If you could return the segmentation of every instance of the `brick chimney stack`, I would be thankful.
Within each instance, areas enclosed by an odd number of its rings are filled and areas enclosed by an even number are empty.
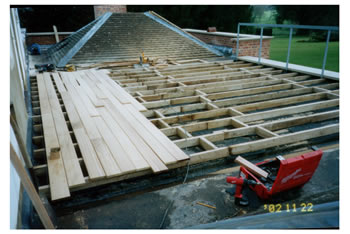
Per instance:
[[[127,12],[127,8],[126,5],[94,5],[94,9],[95,19],[107,12],[118,13],[125,13]]]
[[[216,32],[216,30],[217,32],[216,27],[208,27],[207,32]]]

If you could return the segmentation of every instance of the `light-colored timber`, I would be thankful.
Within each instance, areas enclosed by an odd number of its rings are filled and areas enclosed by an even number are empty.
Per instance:
[[[190,158],[170,140],[142,114],[138,111],[148,110],[116,83],[109,78],[104,71],[86,70],[86,71],[37,74],[37,79],[40,107],[37,111],[42,122],[42,132],[44,136],[46,152],[48,173],[50,184],[51,201],[71,196],[69,189],[78,189],[96,181],[142,172],[151,170],[155,173],[168,170],[169,165],[188,160]],[[87,175],[83,173],[82,167],[86,168]]]
[[[254,174],[255,175],[265,178],[269,177],[268,176],[268,173],[247,160],[242,157],[238,156],[235,160],[235,162],[244,167]]]
[[[83,70],[76,73],[55,73],[51,74],[58,96],[64,116],[68,118],[67,125],[72,127],[71,135],[75,137],[74,147],[80,150],[82,157],[78,159],[80,164],[86,166],[89,175],[84,175],[85,183],[69,190],[74,191],[99,185],[159,172],[172,168],[182,167],[188,164],[196,164],[234,155],[242,155],[279,146],[288,146],[293,144],[306,145],[310,139],[328,136],[336,137],[339,133],[339,82],[320,78],[295,72],[288,72],[247,62],[225,60],[217,62],[206,61],[202,59],[183,63],[175,61],[171,65],[142,68],[134,68],[118,66],[106,66],[108,70]],[[34,117],[38,131],[42,118],[40,88],[33,91],[33,102],[36,106],[38,116]],[[48,192],[52,189],[51,184],[40,186],[39,191]],[[38,173],[44,173],[43,169],[51,165],[34,166]],[[248,142],[238,143],[229,143],[244,137]],[[196,147],[202,151],[189,152],[187,148]],[[45,150],[36,150],[36,155],[43,155]],[[40,143],[42,138],[36,137],[33,141]],[[84,151],[91,148],[95,150],[90,154]]]

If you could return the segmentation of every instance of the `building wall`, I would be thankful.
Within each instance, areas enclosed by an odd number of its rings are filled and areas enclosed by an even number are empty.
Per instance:
[[[95,5],[94,7],[95,19],[107,12],[118,13],[125,13],[127,12],[127,8],[126,5]]]
[[[236,41],[232,41],[232,37],[213,35],[198,33],[190,32],[192,35],[198,38],[204,42],[208,44],[212,44],[217,45],[233,48],[233,53],[236,53]],[[254,39],[256,40],[240,40],[239,43],[239,56],[251,56],[258,57],[259,53],[260,40],[258,39]],[[268,59],[270,54],[270,40],[272,39],[263,39],[261,54],[262,57]]]
[[[16,136],[10,124],[10,142],[23,163],[23,158],[18,145],[17,139],[22,138],[22,142],[26,142],[28,117],[24,99],[24,93],[26,86],[27,79],[24,42],[23,37],[21,33],[17,9],[11,7],[10,12],[10,101],[9,105],[12,104],[16,114],[16,120],[19,130],[19,134]],[[14,167],[10,164],[9,170],[10,180],[10,229],[16,229],[19,225],[19,206],[21,203],[21,184],[20,179]]]
[[[33,44],[34,43],[36,43],[40,45],[47,45],[54,44],[56,43],[55,36],[53,35],[27,35],[26,40],[26,45],[29,46]],[[60,41],[68,37],[70,35],[59,35],[59,37]]]
[[[11,162],[10,165],[10,228],[15,230],[18,226],[18,220],[19,212],[18,214],[19,209],[20,199],[20,190],[21,182],[19,177],[15,169],[12,164]],[[10,130],[10,141],[14,148],[18,156],[22,157],[21,154],[18,143],[11,125]]]
[[[25,50],[24,46],[23,37],[20,33],[20,29],[17,11],[17,9],[11,9],[10,42],[10,104],[12,104],[16,115],[16,119],[20,130],[20,134],[24,142],[26,141],[27,129],[27,124],[28,118],[24,96],[24,91],[28,88],[26,87],[27,81],[27,69],[25,57]]]

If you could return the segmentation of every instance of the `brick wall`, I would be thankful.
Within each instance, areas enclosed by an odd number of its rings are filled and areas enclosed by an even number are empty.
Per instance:
[[[239,41],[239,56],[249,56],[258,57],[259,55],[260,40],[247,40],[245,41]],[[272,39],[263,39],[262,43],[261,56],[264,58],[268,59],[270,54],[270,40]],[[234,42],[233,45],[233,53],[236,53],[236,42]]]
[[[47,45],[54,44],[56,43],[55,36],[53,35],[27,35],[26,38],[26,45],[29,46],[33,44],[34,43],[36,43],[40,45]],[[69,36],[70,35],[59,35],[59,37],[60,41]]]
[[[127,8],[126,5],[95,5],[94,7],[95,19],[100,16],[107,12],[118,13],[125,13],[127,12]]]
[[[232,41],[232,37],[223,36],[215,35],[211,35],[207,34],[190,32],[190,34],[191,34],[204,42],[208,44],[212,44],[217,45],[233,48],[233,53],[236,53],[236,41]],[[239,56],[251,56],[258,57],[259,53],[260,39],[255,39],[257,40],[240,40],[239,43]],[[263,58],[269,58],[270,50],[270,40],[272,39],[263,39],[261,54]]]

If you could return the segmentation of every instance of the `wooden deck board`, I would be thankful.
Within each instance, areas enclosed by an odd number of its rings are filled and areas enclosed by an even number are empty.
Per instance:
[[[138,102],[129,94],[122,88],[109,78],[107,74],[102,71],[98,72],[94,70],[92,70],[92,73],[96,76],[101,77],[101,80],[107,81],[105,82],[110,85],[106,86],[111,90],[111,88],[115,89],[120,92],[114,93],[117,94],[124,96],[123,97],[119,97],[123,100],[118,99],[120,98],[116,96],[117,98],[122,104],[126,104],[131,103],[137,110],[141,111],[145,111],[147,110],[143,105]],[[124,98],[126,99],[124,102]]]
[[[84,177],[72,142],[67,125],[65,120],[55,91],[52,83],[51,78],[49,73],[44,73],[44,80],[51,108],[51,110],[56,128],[56,131],[59,143],[60,150],[64,165],[69,186],[72,187],[81,184],[85,183]]]
[[[58,73],[51,73],[52,77],[53,77],[58,90],[61,94],[61,92],[65,92],[67,91]]]
[[[79,84],[77,80],[79,77],[79,75],[75,73],[69,73],[71,74],[66,74],[68,75],[71,86],[75,89],[77,94],[80,98],[87,109],[90,116],[99,116],[99,115],[95,107],[88,96],[86,94],[83,87]]]
[[[155,138],[168,150],[175,159],[179,160],[183,160],[188,159],[188,156],[181,150],[171,141],[150,122],[144,118],[141,117],[141,114],[134,110],[131,106],[127,106],[128,111],[133,113],[133,114],[138,121],[144,126],[148,129],[148,131],[152,133]]]
[[[111,130],[114,135],[118,138],[121,143],[122,146],[127,153],[130,159],[135,166],[137,170],[141,170],[150,168],[148,164],[145,160],[142,155],[133,144],[131,139],[124,133],[120,126],[107,111],[106,108],[98,108],[98,110],[101,116],[105,121],[108,126]]]
[[[81,73],[78,73],[76,77],[76,78],[79,83],[81,87],[81,90],[88,96],[90,100],[96,108],[97,107],[102,107],[103,105],[103,103],[98,99],[96,95],[92,90],[85,80],[80,77],[81,75]]]
[[[39,95],[43,126],[47,161],[49,177],[51,199],[56,200],[68,197],[70,196],[69,188],[63,163],[62,157],[60,156],[57,158],[50,157],[51,149],[59,148],[60,146],[58,140],[55,126],[49,102],[45,85],[44,79],[42,74],[37,74],[38,89],[40,90]]]
[[[112,89],[115,88],[110,86],[110,85],[106,79],[105,79],[101,76],[97,74],[95,70],[90,70],[92,71],[88,71],[94,76],[95,80],[97,79],[100,83],[101,85],[99,86],[101,90],[113,90],[112,94],[120,103],[125,104],[131,103],[130,99],[126,96],[125,95],[125,91],[118,88],[119,89],[114,90]],[[119,87],[120,86],[116,86],[114,87]],[[114,92],[115,91],[117,92]]]
[[[96,94],[97,98],[102,99],[107,99],[107,98],[103,91],[99,88],[97,86],[98,83],[103,84],[100,81],[89,78],[91,76],[93,76],[93,74],[87,71],[85,71],[85,77],[86,75],[85,81],[90,87],[94,92]]]
[[[166,170],[167,168],[160,160],[155,153],[150,147],[150,146],[146,144],[135,129],[131,127],[129,127],[127,123],[121,115],[117,108],[108,100],[109,101],[105,101],[105,103],[108,109],[115,119],[120,125],[123,130],[129,137],[134,143],[134,144],[142,154],[144,158],[149,164],[154,172],[158,172]]]
[[[68,92],[61,92],[61,96],[65,105],[74,133],[78,143],[82,147],[79,147],[87,169],[90,179],[96,179],[104,177],[105,175],[103,168],[99,160],[94,148],[89,139],[78,114],[75,108],[72,100]]]
[[[106,125],[104,121],[101,117],[93,117],[93,120],[99,131],[102,137],[106,143],[121,171],[121,173],[126,173],[134,171],[136,169],[135,167],[127,156],[127,154],[121,145],[117,138],[115,138],[115,137],[111,131]]]
[[[140,118],[135,118],[133,112],[137,112],[136,110],[128,108],[130,104],[123,105],[113,98],[109,91],[105,92],[109,99],[109,104],[113,104],[116,110],[116,112],[120,113],[119,117],[121,122],[124,122],[129,128],[133,128],[137,133],[143,140],[156,154],[163,162],[165,164],[169,164],[173,163],[177,161],[167,150],[167,149],[162,146],[159,141],[153,137],[151,131],[148,130],[145,125],[141,124],[139,121],[145,120],[149,123],[145,117],[141,115]],[[159,160],[153,159],[157,162]]]
[[[109,150],[108,147],[103,140],[99,132],[87,110],[84,106],[84,102],[80,98],[70,81],[70,78],[67,73],[61,73],[61,76],[68,90],[72,96],[73,103],[76,108],[84,127],[89,138],[96,152],[100,162],[105,172],[106,176],[113,176],[119,174],[120,170]]]

